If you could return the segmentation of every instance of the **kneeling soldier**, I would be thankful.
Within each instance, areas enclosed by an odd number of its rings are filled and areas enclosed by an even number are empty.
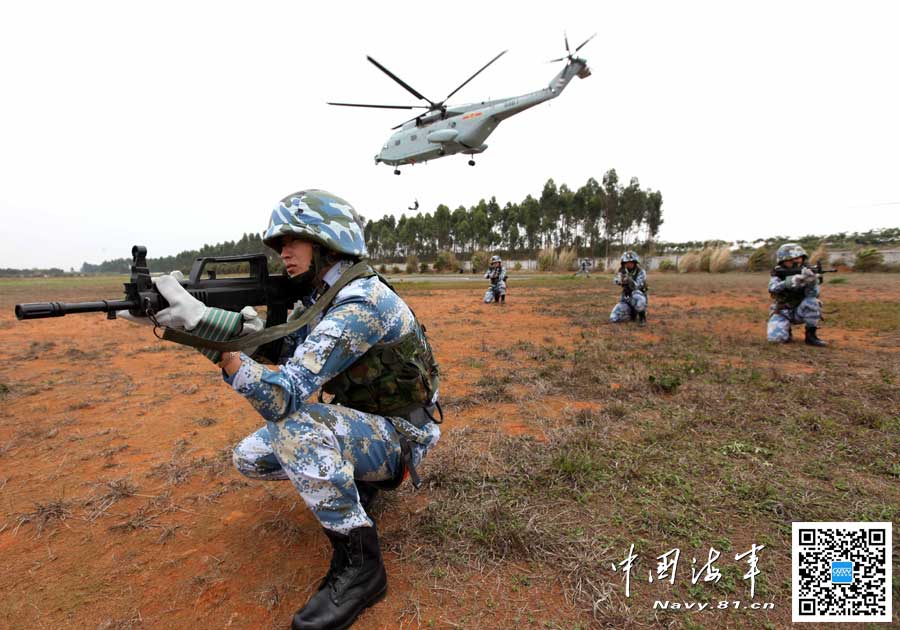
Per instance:
[[[805,343],[814,346],[824,346],[828,344],[817,337],[817,330],[821,316],[821,304],[818,298],[821,278],[813,269],[806,265],[808,257],[804,249],[799,244],[787,243],[778,248],[776,255],[777,266],[772,270],[768,290],[774,302],[770,307],[770,316],[767,327],[768,342],[785,343],[792,339],[791,324],[805,324]]]
[[[288,320],[297,319],[306,308],[318,312],[308,324],[284,339],[280,371],[268,368],[242,352],[225,352],[220,358],[225,382],[250,401],[267,423],[234,448],[234,464],[243,475],[262,480],[289,479],[323,528],[334,550],[330,567],[317,592],[293,618],[293,629],[347,629],[364,609],[385,596],[387,581],[375,524],[365,510],[378,488],[393,489],[409,475],[418,486],[415,467],[441,436],[433,411],[438,410],[438,370],[423,329],[408,306],[372,268],[358,262],[367,255],[360,218],[349,203],[323,190],[304,190],[285,197],[272,213],[263,241],[281,255],[288,275],[297,283],[305,307],[298,307]],[[188,294],[175,279],[164,275],[156,284],[171,305],[156,318],[210,340],[239,336],[245,315],[209,308]],[[331,404],[307,401],[312,394],[324,391],[334,396]]]
[[[610,314],[610,322],[615,323],[637,320],[639,325],[644,326],[646,321],[647,297],[646,273],[640,266],[640,259],[636,252],[626,251],[621,258],[619,271],[614,280],[615,284],[620,285],[622,289],[620,300],[612,310]]]

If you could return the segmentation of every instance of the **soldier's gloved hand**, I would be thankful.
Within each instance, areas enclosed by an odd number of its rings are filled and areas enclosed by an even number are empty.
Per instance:
[[[117,317],[128,321],[134,323],[149,325],[154,325],[150,319],[144,316],[134,316],[127,310],[121,310],[116,312]],[[180,270],[174,270],[168,275],[179,281],[184,280],[184,276]],[[151,278],[151,282],[155,285],[157,281],[161,276]]]
[[[242,336],[260,331],[265,328],[265,322],[259,316],[256,310],[251,306],[245,306],[240,312],[242,319],[242,329],[239,336]]]
[[[790,275],[789,280],[791,287],[795,288],[799,288],[805,284],[805,280],[804,279],[803,274],[795,274],[791,276]]]
[[[207,312],[208,307],[188,293],[173,275],[164,275],[156,279],[155,283],[158,291],[170,305],[156,314],[157,321],[164,326],[182,328],[188,331],[192,330],[196,327]]]
[[[808,285],[817,282],[817,275],[813,269],[807,267],[803,269],[802,275],[804,279],[804,284]]]

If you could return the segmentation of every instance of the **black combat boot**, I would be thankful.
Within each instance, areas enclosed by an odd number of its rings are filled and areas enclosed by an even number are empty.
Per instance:
[[[825,341],[822,340],[817,337],[817,327],[807,325],[805,329],[805,344],[818,347],[824,347],[828,345]]]
[[[346,535],[325,529],[333,548],[331,567],[317,592],[304,607],[293,616],[292,630],[343,630],[349,628],[363,610],[381,599],[387,591],[387,580],[375,526],[355,528]]]
[[[645,326],[646,324],[646,312],[642,311],[638,313],[638,326]]]

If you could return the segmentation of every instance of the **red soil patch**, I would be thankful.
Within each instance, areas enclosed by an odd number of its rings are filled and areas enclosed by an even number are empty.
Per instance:
[[[263,423],[249,404],[223,384],[217,369],[196,353],[156,340],[150,329],[89,314],[36,322],[16,322],[5,303],[0,316],[0,382],[8,388],[0,408],[0,550],[2,554],[0,626],[13,628],[126,626],[135,619],[152,628],[222,627],[241,628],[284,627],[325,571],[329,556],[324,535],[288,483],[250,483],[231,469],[227,449]],[[596,393],[602,402],[575,400],[564,392],[543,392],[540,396],[514,387],[509,401],[489,405],[477,400],[479,379],[517,368],[508,350],[518,342],[573,349],[580,339],[569,319],[548,315],[544,306],[559,292],[548,289],[516,289],[505,307],[481,304],[479,291],[434,290],[423,296],[411,288],[409,301],[428,328],[442,368],[442,395],[451,402],[442,440],[453,441],[455,432],[467,426],[544,439],[545,426],[579,412],[601,410],[603,396],[622,387],[614,382]],[[439,627],[510,627],[540,623],[586,626],[591,618],[568,604],[552,578],[532,576],[528,587],[516,578],[532,569],[509,564],[483,573],[428,566],[411,558],[417,550],[393,548],[390,536],[384,536],[391,587],[387,599],[364,614],[355,628]],[[718,334],[765,336],[765,321],[680,319],[663,314],[713,305],[765,309],[765,297],[734,294],[715,297],[651,296],[648,329],[625,326],[639,343],[658,343],[677,326],[699,326]],[[862,352],[877,340],[867,332],[825,328],[822,336],[844,351]],[[137,492],[108,505],[94,517],[106,481],[129,478]],[[47,521],[38,537],[35,510],[56,501],[67,507],[67,519]],[[811,359],[798,359],[779,368],[807,374],[815,368]],[[385,532],[404,526],[386,513],[382,520]],[[869,290],[841,287],[842,298],[869,294]],[[424,492],[407,499],[423,508],[431,498]],[[624,334],[624,328],[600,327],[594,335]],[[608,312],[615,298],[598,307]]]

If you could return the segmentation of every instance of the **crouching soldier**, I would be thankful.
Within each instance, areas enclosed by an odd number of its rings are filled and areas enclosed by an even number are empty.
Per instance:
[[[646,272],[640,266],[640,259],[636,252],[626,251],[621,258],[619,271],[614,279],[615,284],[620,285],[622,289],[620,300],[610,312],[610,322],[615,323],[638,320],[638,325],[642,326],[646,324],[647,292]]]
[[[786,343],[792,340],[791,324],[805,324],[805,343],[814,346],[826,346],[826,343],[817,337],[817,330],[821,316],[821,304],[818,298],[821,278],[813,269],[806,265],[808,257],[804,249],[799,244],[787,243],[778,248],[776,255],[776,267],[772,270],[768,290],[774,302],[770,307],[770,316],[767,326],[768,341],[775,343]]]
[[[438,410],[438,369],[423,329],[409,307],[375,271],[359,260],[368,256],[358,214],[347,202],[322,190],[304,190],[284,198],[271,214],[263,242],[278,253],[304,301],[288,320],[309,319],[308,323],[283,340],[281,369],[270,369],[241,351],[210,357],[221,366],[225,382],[249,400],[267,423],[234,447],[234,462],[240,473],[259,480],[290,480],[324,530],[334,550],[330,568],[312,598],[294,615],[292,628],[305,630],[348,628],[362,611],[385,595],[387,580],[375,524],[366,509],[378,489],[394,489],[409,475],[418,486],[415,468],[441,435],[433,413]],[[174,278],[164,276],[156,284],[171,306],[157,315],[159,320],[210,340],[238,337],[247,315],[209,308],[188,294]],[[334,396],[330,404],[322,403],[321,390]],[[319,402],[307,401],[315,393],[320,391]]]
[[[489,303],[494,302],[504,306],[507,289],[507,274],[502,265],[502,261],[500,255],[494,255],[491,259],[489,267],[484,276],[484,277],[490,281],[490,286],[487,290],[484,296],[484,303]]]

